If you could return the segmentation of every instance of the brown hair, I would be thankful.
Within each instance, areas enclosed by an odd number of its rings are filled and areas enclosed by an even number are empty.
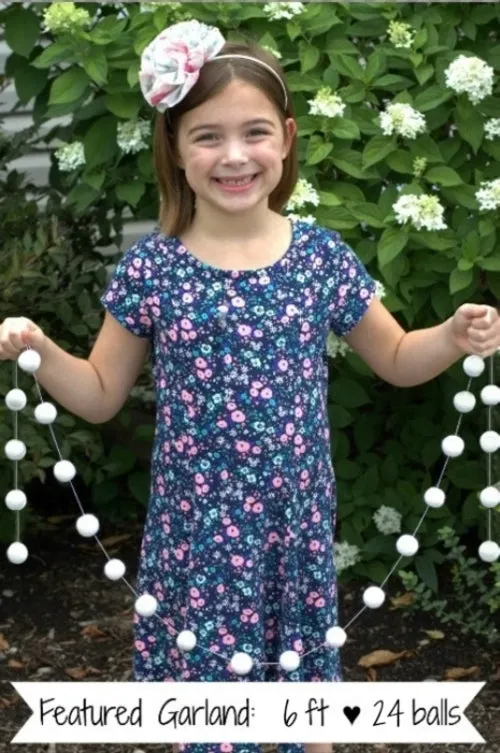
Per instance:
[[[156,176],[160,192],[160,210],[159,223],[161,231],[167,235],[180,236],[190,225],[194,216],[195,196],[186,180],[184,173],[176,164],[178,123],[182,115],[220,93],[232,80],[237,79],[252,84],[260,89],[275,106],[285,129],[285,119],[294,116],[291,98],[284,77],[284,72],[273,53],[268,53],[252,40],[245,43],[227,42],[219,54],[243,54],[259,59],[272,67],[282,80],[287,92],[287,106],[285,112],[283,88],[273,74],[263,66],[240,58],[226,59],[215,64],[206,63],[201,69],[198,81],[180,103],[164,113],[157,113],[153,142],[153,147]],[[269,209],[280,213],[293,192],[298,176],[298,157],[297,138],[295,134],[291,147],[283,163],[283,172],[279,183],[269,196]]]

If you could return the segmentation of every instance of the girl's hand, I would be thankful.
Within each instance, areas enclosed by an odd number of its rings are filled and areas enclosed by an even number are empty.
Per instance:
[[[451,331],[454,344],[465,354],[472,354],[487,357],[495,353],[500,347],[500,317],[498,311],[489,305],[464,304],[457,309],[451,320]]]
[[[45,336],[42,330],[32,321],[24,317],[6,318],[0,325],[0,360],[16,360],[19,355],[28,345],[39,352],[42,348],[45,340]]]

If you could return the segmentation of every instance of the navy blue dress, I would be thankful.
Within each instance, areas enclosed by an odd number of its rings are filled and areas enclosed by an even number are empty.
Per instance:
[[[122,325],[139,337],[149,339],[156,390],[156,431],[152,453],[150,499],[140,555],[137,591],[154,595],[160,604],[156,615],[150,618],[135,616],[135,680],[151,681],[341,681],[339,651],[323,645],[327,629],[337,623],[337,594],[333,546],[336,512],[336,490],[326,404],[327,376],[326,340],[330,329],[343,337],[362,319],[375,293],[375,284],[358,258],[337,232],[294,220],[292,243],[278,262],[258,270],[228,271],[206,264],[194,256],[176,237],[167,237],[156,230],[137,241],[121,258],[101,302]],[[224,743],[180,746],[191,753],[253,753],[259,746]],[[232,655],[243,650],[255,662],[249,675],[236,676],[228,666]],[[291,649],[305,655],[296,671],[284,672],[277,663],[282,652]],[[183,628],[195,632],[198,644],[190,653],[178,650],[175,637]],[[302,752],[302,745],[283,745],[282,753]]]

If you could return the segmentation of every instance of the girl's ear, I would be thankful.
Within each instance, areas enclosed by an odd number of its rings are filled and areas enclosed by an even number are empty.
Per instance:
[[[285,122],[285,134],[283,150],[284,152],[283,159],[285,159],[292,146],[293,140],[297,132],[297,126],[296,121],[292,118],[288,118]]]

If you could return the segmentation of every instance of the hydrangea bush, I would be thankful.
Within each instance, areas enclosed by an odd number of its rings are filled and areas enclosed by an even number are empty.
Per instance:
[[[15,4],[0,12],[6,41],[12,50],[6,70],[23,105],[33,98],[36,122],[70,115],[70,125],[53,127],[48,138],[57,139],[50,179],[78,214],[99,203],[114,217],[118,232],[125,208],[138,219],[156,219],[158,206],[151,155],[151,110],[143,101],[138,82],[140,52],[169,23],[192,18],[218,25],[230,41],[252,36],[281,60],[294,98],[299,131],[300,178],[285,212],[339,231],[379,282],[379,295],[405,328],[428,327],[446,319],[464,301],[495,303],[500,295],[500,248],[497,233],[500,199],[500,25],[500,4],[365,3],[158,3],[106,4],[38,3],[26,8]],[[394,562],[396,532],[412,532],[423,511],[423,490],[435,482],[442,463],[440,440],[456,423],[451,396],[465,385],[460,365],[426,386],[401,391],[380,382],[343,341],[330,334],[327,345],[330,370],[328,405],[339,498],[338,567],[344,576],[383,577]],[[485,471],[477,440],[486,418],[479,410],[464,423],[463,435],[470,452],[448,466],[446,507],[431,511],[419,532],[421,548],[414,565],[429,586],[436,587],[436,568],[443,556],[436,546],[438,524],[452,524],[459,533],[486,524],[476,493],[485,485]]]

